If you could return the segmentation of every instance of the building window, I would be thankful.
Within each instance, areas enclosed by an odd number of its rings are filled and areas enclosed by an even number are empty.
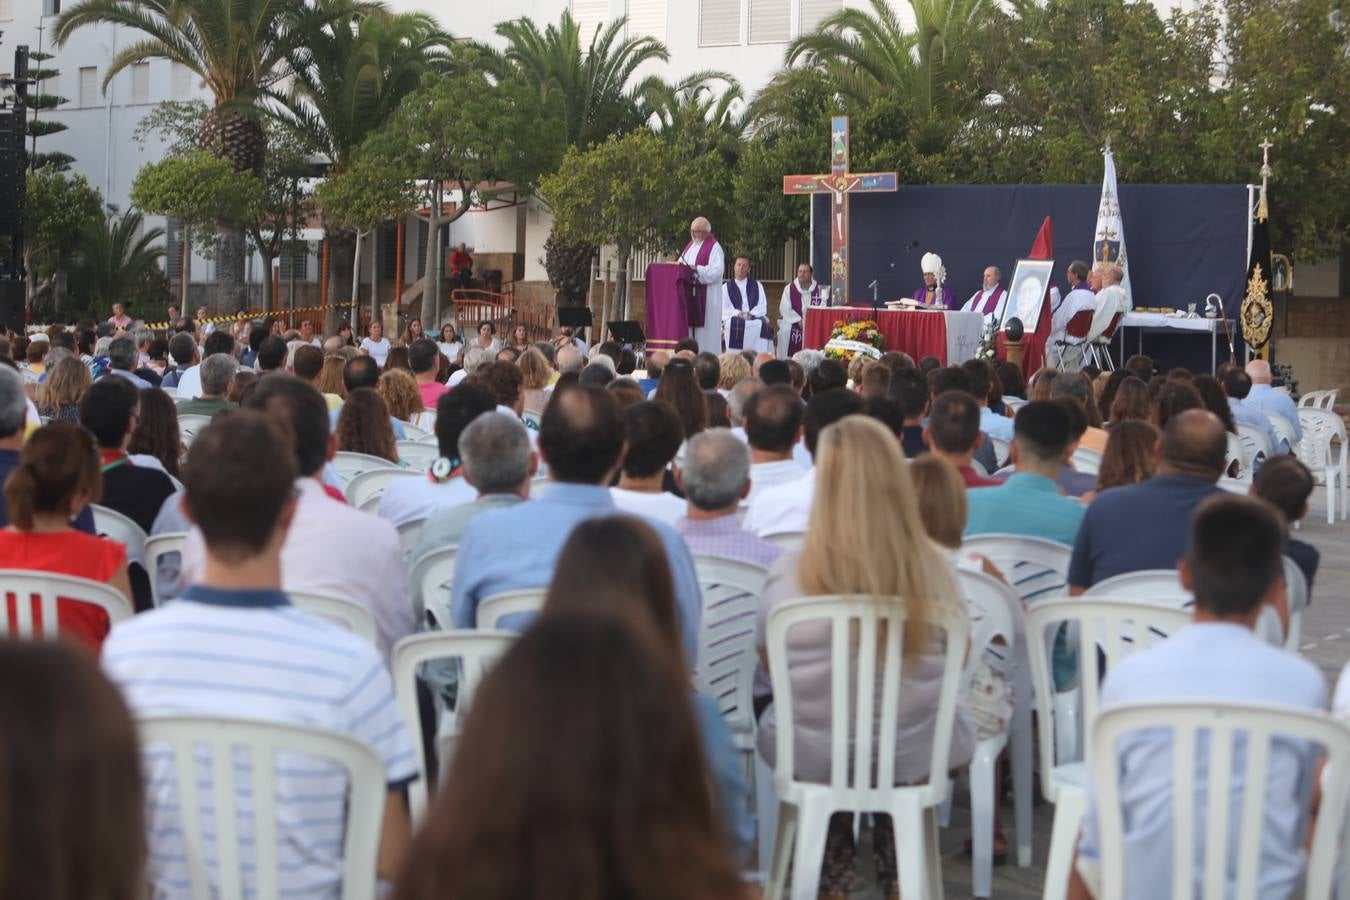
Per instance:
[[[60,14],[61,10],[61,0],[43,0],[43,16],[55,16]]]
[[[0,20],[13,20],[13,0],[0,0]]]
[[[800,0],[800,34],[808,34],[815,31],[823,20],[829,16],[840,11],[843,7],[842,0]]]
[[[666,24],[667,0],[627,0],[627,28],[629,37],[651,37],[664,42],[666,37]]]
[[[603,29],[609,20],[608,7],[608,0],[572,0],[571,5],[572,16],[579,28],[579,43],[583,54],[589,48],[598,31]]]
[[[150,64],[146,63],[136,63],[131,66],[131,104],[144,104],[149,102]]]
[[[699,45],[704,47],[737,45],[741,43],[741,7],[740,0],[701,0],[699,20]]]
[[[172,98],[179,100],[192,98],[194,74],[190,69],[174,61],[172,65]]]
[[[78,102],[80,107],[92,107],[98,105],[100,92],[99,87],[97,67],[80,67],[78,71],[78,85],[79,89]]]
[[[749,13],[749,43],[786,43],[790,38],[790,0],[750,0]]]
[[[280,253],[279,259],[279,277],[285,290],[285,285],[290,281],[293,270],[296,281],[309,281],[309,251],[306,243],[302,242],[287,252]]]

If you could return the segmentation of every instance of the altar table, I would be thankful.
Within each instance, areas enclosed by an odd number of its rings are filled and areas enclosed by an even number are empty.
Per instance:
[[[1117,333],[1120,350],[1120,365],[1127,357],[1126,330],[1132,331],[1137,338],[1137,352],[1144,353],[1144,333],[1188,332],[1211,338],[1211,348],[1210,373],[1214,372],[1217,366],[1217,349],[1220,339],[1227,343],[1227,334],[1223,319],[1201,317],[1193,318],[1172,314],[1132,311],[1124,315]],[[1238,326],[1236,320],[1228,319],[1228,328],[1235,331]]]
[[[903,351],[918,361],[926,355],[936,356],[944,365],[961,363],[974,357],[980,344],[984,319],[980,313],[954,311],[873,309],[869,307],[809,307],[806,311],[804,347],[820,350],[829,340],[836,322],[842,320],[850,322],[875,319],[884,338],[886,351]]]

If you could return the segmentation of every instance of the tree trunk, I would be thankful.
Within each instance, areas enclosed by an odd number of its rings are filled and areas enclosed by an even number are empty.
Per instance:
[[[423,289],[420,316],[424,329],[433,327],[428,323],[434,323],[435,329],[439,330],[439,321],[436,317],[436,308],[438,296],[436,284],[437,234],[442,218],[433,214],[428,221],[429,231],[424,266]]]
[[[273,263],[275,256],[264,250],[260,250],[264,272],[262,296],[262,308],[264,313],[271,314],[277,307],[277,303],[274,289],[273,276]]]
[[[366,233],[358,230],[355,238],[352,269],[352,285],[350,303],[354,334],[358,329],[359,318],[358,309],[359,281],[361,261],[362,240]]]
[[[614,303],[612,313],[613,318],[617,320],[626,317],[628,289],[628,270],[632,252],[631,246],[620,243],[618,247],[618,270],[616,274],[616,286]],[[604,336],[600,340],[608,340],[605,330],[608,322],[600,322],[599,327],[599,333]]]
[[[381,305],[378,288],[379,268],[379,238],[380,234],[379,225],[374,225],[370,232],[371,238],[370,242],[371,258],[370,275],[371,307],[372,321],[380,321]]]
[[[220,245],[217,253],[216,262],[220,313],[227,316],[247,307],[247,285],[245,280],[246,246],[244,232],[238,227],[221,225],[220,230]]]

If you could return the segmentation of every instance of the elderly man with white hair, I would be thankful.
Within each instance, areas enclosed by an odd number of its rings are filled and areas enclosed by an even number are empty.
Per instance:
[[[684,467],[676,471],[676,479],[687,500],[687,514],[675,522],[675,526],[693,554],[726,558],[767,568],[781,553],[781,549],[744,529],[737,516],[738,505],[750,494],[750,450],[726,428],[707,429],[690,440],[686,449]]]
[[[1272,385],[1272,374],[1270,365],[1266,360],[1254,359],[1246,365],[1245,370],[1252,382],[1252,387],[1244,402],[1248,405],[1256,407],[1268,416],[1280,416],[1286,419],[1292,427],[1296,444],[1302,438],[1302,429],[1298,417],[1296,404],[1289,393],[1275,390]]]
[[[679,257],[679,262],[690,270],[694,282],[696,303],[703,306],[703,324],[691,327],[691,335],[697,342],[701,351],[720,353],[722,341],[722,317],[723,291],[722,282],[725,269],[724,250],[713,233],[709,221],[703,217],[697,217],[690,224],[690,240]]]

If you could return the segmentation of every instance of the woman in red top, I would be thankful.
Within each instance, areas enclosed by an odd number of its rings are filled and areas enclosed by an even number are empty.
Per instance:
[[[24,446],[18,466],[4,485],[11,525],[0,531],[0,568],[23,569],[83,577],[109,584],[120,591],[132,605],[124,545],[72,529],[70,520],[87,505],[100,500],[102,484],[99,455],[92,435],[77,426],[57,423],[38,429]],[[105,611],[97,606],[72,600],[58,599],[58,626],[63,637],[72,637],[97,651],[112,626]],[[12,629],[16,622],[15,601],[4,595],[5,611]]]

